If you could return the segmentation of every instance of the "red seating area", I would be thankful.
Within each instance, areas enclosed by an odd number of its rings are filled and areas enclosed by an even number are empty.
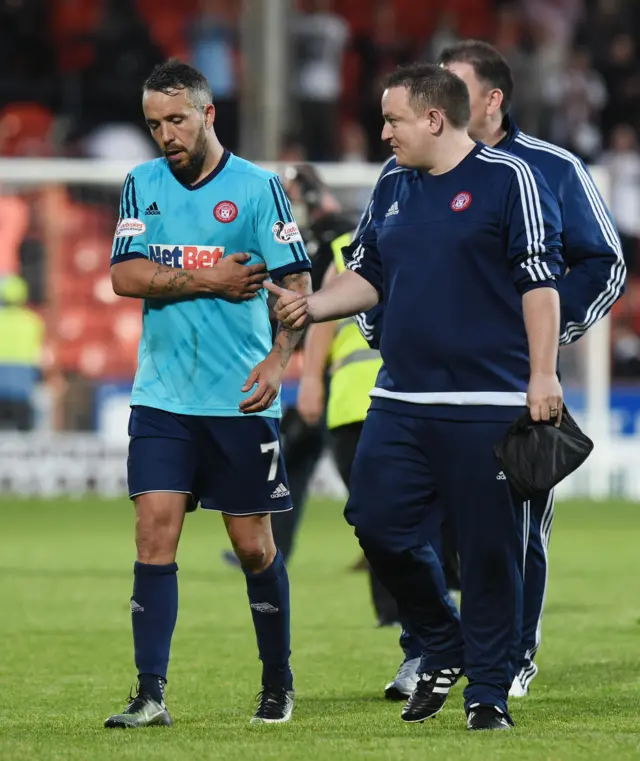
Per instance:
[[[132,379],[137,363],[137,349],[141,325],[141,301],[118,297],[114,294],[109,277],[109,264],[114,224],[113,211],[68,202],[63,229],[52,255],[53,259],[51,277],[49,316],[49,342],[56,362],[64,372],[78,373],[88,378],[112,381]]]
[[[443,12],[456,15],[459,19],[461,36],[484,36],[489,29],[492,13],[492,0],[431,0],[417,4],[414,0],[394,0],[397,19],[398,30],[401,35],[419,43],[424,43],[435,29],[438,19]],[[370,28],[373,0],[341,0],[333,6],[349,23],[354,33],[366,32]]]

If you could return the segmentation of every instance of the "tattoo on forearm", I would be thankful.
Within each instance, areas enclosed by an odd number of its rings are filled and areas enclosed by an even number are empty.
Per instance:
[[[182,295],[189,287],[194,280],[194,275],[183,270],[179,270],[168,279],[165,290],[170,293],[173,293],[177,295]]]
[[[155,286],[157,277],[163,273],[166,269],[163,265],[158,265],[153,275],[149,284],[147,292],[146,297],[151,297],[155,292]]]
[[[273,351],[279,355],[284,366],[288,361],[291,355],[303,337],[305,331],[297,330],[290,330],[280,323],[274,342]],[[311,278],[309,272],[300,272],[286,275],[276,283],[290,290],[309,295],[312,291],[311,286]]]
[[[311,294],[311,279],[309,271],[287,274],[277,283],[283,287],[293,291],[307,294]]]
[[[183,270],[174,271],[172,268],[159,264],[152,277],[148,287],[146,297],[149,298],[159,294],[181,296],[186,292],[194,279],[194,275]],[[165,280],[161,277],[166,274],[170,276]]]
[[[280,324],[275,338],[272,351],[279,356],[281,362],[283,367],[287,364],[296,347],[301,340],[304,334],[303,330],[293,331]]]

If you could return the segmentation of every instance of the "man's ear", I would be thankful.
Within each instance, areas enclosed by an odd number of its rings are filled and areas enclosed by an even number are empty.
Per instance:
[[[213,104],[209,104],[204,108],[205,126],[206,129],[210,129],[213,125],[215,121],[215,107]]]

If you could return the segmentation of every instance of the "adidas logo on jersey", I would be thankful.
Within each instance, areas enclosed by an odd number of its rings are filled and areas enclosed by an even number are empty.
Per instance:
[[[396,200],[389,208],[386,214],[385,213],[385,217],[388,217],[399,214],[399,210],[398,203]]]
[[[261,613],[276,613],[280,610],[269,603],[254,603],[250,605],[251,609],[255,610]]]
[[[274,490],[271,495],[271,499],[276,499],[285,497],[289,496],[290,492],[281,482]]]
[[[146,208],[145,213],[146,216],[155,215],[160,215],[161,213],[156,202],[154,202]]]

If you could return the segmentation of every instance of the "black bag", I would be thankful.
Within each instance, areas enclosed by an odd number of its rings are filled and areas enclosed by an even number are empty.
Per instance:
[[[595,445],[581,430],[568,412],[564,405],[560,427],[556,427],[552,422],[534,422],[527,411],[511,425],[504,437],[494,445],[493,450],[509,482],[523,497],[528,498],[547,492],[580,466],[587,458]]]

